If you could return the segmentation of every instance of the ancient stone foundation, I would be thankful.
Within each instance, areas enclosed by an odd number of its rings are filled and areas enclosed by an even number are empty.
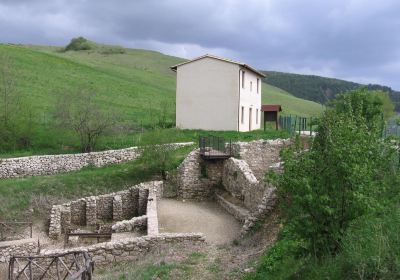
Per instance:
[[[85,197],[78,200],[59,205],[54,205],[51,210],[49,232],[49,237],[53,239],[57,239],[69,229],[78,228],[81,226],[89,226],[100,225],[106,223],[122,221],[122,223],[117,223],[116,229],[123,232],[122,228],[131,229],[139,227],[139,221],[131,219],[140,216],[145,216],[148,226],[145,227],[153,234],[158,234],[157,208],[156,204],[157,198],[161,196],[163,183],[162,181],[153,181],[136,185],[124,191],[96,196]]]
[[[274,187],[269,185],[264,182],[265,173],[269,170],[278,170],[281,168],[279,155],[282,148],[290,144],[290,140],[276,139],[278,140],[260,140],[248,142],[237,142],[232,144],[232,151],[235,156],[225,160],[216,160],[212,161],[202,159],[198,150],[192,151],[181,164],[178,168],[176,182],[177,180],[178,196],[183,199],[208,199],[215,195],[218,203],[236,218],[243,223],[243,232],[247,231],[255,224],[257,220],[262,218],[272,209],[275,204],[276,199]]]
[[[36,241],[32,239],[27,239],[17,242],[2,242],[0,246],[0,263],[8,262],[11,256],[24,256],[33,255],[37,253],[38,249],[38,244],[36,239]]]

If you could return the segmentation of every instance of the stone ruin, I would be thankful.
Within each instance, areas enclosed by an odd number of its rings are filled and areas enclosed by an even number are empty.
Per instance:
[[[49,235],[51,239],[58,239],[64,234],[69,231],[79,230],[81,228],[95,228],[99,233],[104,232],[112,232],[116,233],[127,232],[147,232],[147,235],[153,235],[158,234],[157,213],[157,199],[161,197],[163,181],[153,181],[136,185],[126,190],[97,196],[92,196],[83,198],[60,205],[54,205],[51,210],[50,218]]]
[[[97,264],[106,264],[117,261],[136,260],[147,254],[160,252],[183,246],[197,246],[206,240],[202,233],[159,233],[157,210],[157,201],[161,198],[163,191],[163,181],[152,181],[133,186],[123,191],[96,196],[90,196],[52,207],[50,216],[49,237],[54,240],[60,240],[67,231],[91,230],[106,231],[116,234],[123,232],[134,233],[140,233],[123,239],[118,239],[87,246],[63,249],[42,249],[40,254],[44,256],[74,250],[83,250],[90,253]],[[203,200],[214,199],[243,225],[242,235],[248,231],[274,207],[276,201],[275,188],[264,182],[265,172],[269,170],[280,170],[280,159],[279,155],[282,148],[290,144],[290,140],[260,140],[249,142],[241,142],[233,143],[234,156],[228,159],[215,161],[205,160],[201,157],[198,149],[192,151],[178,167],[176,176],[177,196],[180,199]],[[17,252],[22,255],[28,255],[37,250],[37,245],[29,241],[2,251],[0,247],[0,261],[7,261],[12,252]]]
[[[206,160],[202,158],[198,149],[191,152],[181,164],[178,168],[177,182],[178,196],[182,199],[191,199],[202,200],[215,198],[222,207],[234,216],[237,220],[243,224],[242,234],[244,234],[252,228],[258,220],[262,219],[274,206],[276,201],[275,188],[264,181],[265,173],[269,170],[280,170],[280,152],[282,148],[290,144],[290,140],[277,139],[275,140],[259,140],[248,142],[240,142],[232,143],[232,149],[235,156],[228,159],[220,160]]]

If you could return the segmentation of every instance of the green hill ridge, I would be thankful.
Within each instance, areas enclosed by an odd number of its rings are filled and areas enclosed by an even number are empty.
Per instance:
[[[381,90],[389,93],[391,99],[395,106],[397,111],[400,112],[400,92],[396,91],[389,87],[375,84],[371,84],[365,85],[358,83],[332,78],[323,77],[314,75],[305,75],[272,71],[263,71],[266,75],[265,82],[285,90],[290,93],[300,98],[313,101],[324,104],[329,100],[335,98],[336,94],[356,89],[362,86],[366,86],[373,90]]]

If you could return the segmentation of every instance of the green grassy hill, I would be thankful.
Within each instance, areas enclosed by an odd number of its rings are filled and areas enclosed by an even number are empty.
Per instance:
[[[176,83],[175,74],[168,67],[184,60],[152,51],[133,49],[126,49],[124,54],[105,54],[100,51],[76,51],[60,52],[60,48],[41,46],[20,46],[0,45],[0,51],[6,53],[15,63],[16,73],[18,78],[17,83],[18,88],[32,98],[32,102],[39,108],[44,109],[47,114],[51,111],[57,94],[67,91],[79,90],[81,88],[88,88],[100,94],[99,103],[118,108],[126,120],[131,120],[138,123],[150,123],[161,110],[165,103],[169,103],[168,108],[169,117],[173,119],[175,114],[174,110],[175,90]],[[319,106],[315,103],[299,99],[278,88],[265,84],[263,92],[263,103],[281,103],[287,112],[306,115],[313,114]]]
[[[323,110],[323,105],[319,104],[315,102],[299,98],[292,95],[286,91],[268,84],[264,82],[262,90],[262,104],[281,104],[283,109],[283,114],[292,114],[302,116],[315,116],[320,114]]]
[[[11,62],[17,91],[27,98],[29,102],[34,108],[34,119],[38,126],[34,128],[36,134],[32,141],[32,146],[36,147],[34,153],[52,153],[64,146],[76,148],[78,141],[72,132],[64,131],[54,126],[54,115],[56,102],[60,95],[70,92],[77,92],[83,89],[97,93],[96,102],[101,106],[113,109],[120,118],[117,132],[100,143],[100,149],[113,148],[133,145],[132,133],[153,128],[163,114],[172,127],[175,120],[175,99],[176,75],[169,67],[185,60],[184,59],[165,55],[158,52],[138,49],[124,49],[120,47],[99,45],[91,50],[71,51],[64,52],[60,47],[21,45],[4,45],[0,46],[0,55],[5,54]],[[314,115],[322,112],[322,106],[314,102],[300,99],[278,88],[264,84],[262,97],[263,103],[275,103],[282,104],[285,114]],[[10,151],[14,155],[17,151]]]

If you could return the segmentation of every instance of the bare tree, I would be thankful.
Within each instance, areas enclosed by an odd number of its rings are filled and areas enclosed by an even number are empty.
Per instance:
[[[115,123],[116,121],[115,115],[111,111],[100,107],[96,101],[96,94],[94,93],[83,90],[75,93],[63,93],[61,98],[58,99],[56,116],[58,119],[60,124],[67,128],[71,129],[79,136],[82,152],[93,152],[100,136],[104,135]]]

